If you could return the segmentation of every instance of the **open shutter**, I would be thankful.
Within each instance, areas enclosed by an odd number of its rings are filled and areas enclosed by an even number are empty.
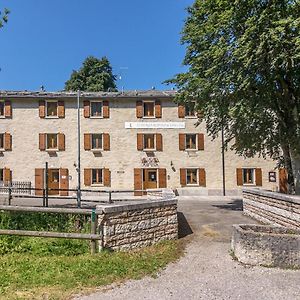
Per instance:
[[[65,116],[65,106],[64,101],[58,101],[58,117],[60,118],[64,118]]]
[[[84,102],[83,100],[84,110],[84,116],[85,118],[89,118],[90,116],[90,101],[86,100]]]
[[[44,169],[40,168],[36,168],[38,169],[35,169],[35,189],[37,189],[39,190],[35,190],[35,195],[39,195],[39,196],[43,195],[43,190],[42,190],[44,187]]]
[[[185,116],[185,106],[181,104],[179,104],[178,107],[178,117],[180,118],[184,118]]]
[[[84,150],[91,150],[91,134],[85,133],[84,136]]]
[[[103,182],[104,186],[109,187],[111,186],[111,173],[109,169],[105,168],[103,170]]]
[[[142,182],[142,175],[143,169],[135,168],[134,171],[134,191],[135,189],[134,195],[137,196],[142,196],[143,194],[143,192],[139,190],[141,190],[143,189]],[[140,191],[137,191],[138,190]]]
[[[198,135],[198,150],[204,150],[204,134],[200,133]]]
[[[280,168],[279,171],[279,191],[282,193],[288,193],[288,183],[287,179],[288,175],[287,170],[284,168]]]
[[[138,118],[142,118],[143,116],[143,102],[141,101],[136,101],[136,117]]]
[[[45,106],[45,102],[44,100],[40,100],[39,103],[39,117],[41,118],[45,118],[46,111]]]
[[[200,168],[199,171],[199,186],[204,187],[206,187],[206,173],[204,168]]]
[[[237,180],[237,184],[238,186],[242,186],[243,184],[243,169],[241,168],[237,168],[236,170]]]
[[[180,133],[179,136],[179,149],[180,151],[184,151],[185,149],[185,134]]]
[[[12,178],[11,174],[11,170],[7,168],[4,168],[3,173],[4,171],[4,182],[11,182]]]
[[[69,173],[68,169],[62,168],[60,168],[60,189],[65,189],[65,190],[69,189]],[[60,191],[60,195],[63,196],[68,196],[68,191]]]
[[[46,134],[44,133],[40,133],[39,136],[39,150],[44,151],[46,150]]]
[[[167,176],[166,169],[162,168],[158,169],[158,171],[159,175],[158,173],[159,184],[159,188],[166,188],[167,186]]]
[[[103,118],[109,118],[109,101],[103,101]]]
[[[137,135],[137,149],[138,151],[142,151],[143,149],[143,134],[139,133]]]
[[[186,169],[182,168],[180,170],[180,182],[181,186],[186,186]]]
[[[155,102],[155,117],[157,118],[161,118],[162,116],[162,114],[161,101],[157,100]]]
[[[13,117],[12,116],[12,112],[11,101],[7,100],[4,103],[4,117],[9,118]]]
[[[92,169],[84,169],[84,185],[87,186],[91,186],[91,177]]]
[[[156,150],[159,151],[163,151],[163,145],[162,134],[158,133],[156,135]]]
[[[110,135],[107,133],[103,133],[103,150],[105,151],[109,151],[110,149]]]
[[[11,134],[7,133],[5,133],[4,136],[4,150],[7,151],[11,151],[12,149],[12,138]]]
[[[65,135],[62,133],[58,133],[58,150],[61,151],[65,151]]]
[[[262,186],[262,170],[261,168],[257,168],[256,167],[255,172],[256,186]]]

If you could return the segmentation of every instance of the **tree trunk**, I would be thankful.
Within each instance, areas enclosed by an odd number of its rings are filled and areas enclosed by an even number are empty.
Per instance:
[[[291,160],[290,148],[288,145],[284,144],[282,144],[281,148],[282,148],[284,160],[284,164],[287,171],[287,182],[288,186],[287,189],[289,194],[295,194],[295,184],[293,168]]]
[[[294,185],[295,193],[298,195],[300,195],[300,154],[293,150],[290,151],[291,155],[291,162],[293,173],[294,181]]]

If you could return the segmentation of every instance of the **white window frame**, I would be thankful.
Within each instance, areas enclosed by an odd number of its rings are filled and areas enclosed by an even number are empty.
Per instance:
[[[58,142],[59,144],[58,138],[58,134],[56,133],[46,133],[46,151],[50,152],[57,151],[58,151]],[[57,143],[57,147],[55,148],[49,148],[48,145],[48,135],[56,135]]]
[[[3,138],[3,147],[1,148],[0,149],[1,152],[4,151],[5,147],[5,134],[4,133],[0,133],[1,136],[2,134]]]
[[[101,100],[91,100],[90,103],[90,118],[98,119],[102,119],[103,117],[103,101]],[[92,113],[92,103],[101,103],[101,116],[93,116]]]
[[[0,115],[0,118],[5,118],[5,101],[4,100],[0,100],[0,103],[3,103],[3,115]]]
[[[185,103],[185,118],[188,119],[193,119],[197,118],[197,114],[196,109],[193,116],[186,115],[186,109],[188,105],[188,103]],[[194,103],[194,108],[196,105],[196,101],[189,101],[193,103]]]
[[[153,119],[157,118],[155,116],[155,100],[143,100],[143,118],[148,119]],[[145,116],[145,103],[153,103],[153,116]]]
[[[104,186],[104,168],[91,168],[91,186]],[[101,174],[102,178],[102,183],[93,183],[93,170],[101,170],[102,176]]]
[[[256,168],[252,167],[243,167],[242,170],[242,174],[243,186],[256,186]],[[246,170],[247,169],[252,169],[253,171],[253,183],[245,183],[244,180],[244,170]]]
[[[151,152],[156,151],[156,134],[154,133],[144,133],[143,136],[143,151],[147,152]],[[154,148],[145,148],[145,135],[153,135],[154,139]]]
[[[55,119],[59,118],[58,115],[58,101],[56,100],[46,100],[45,103],[45,118],[50,119]],[[48,103],[56,103],[57,107],[56,114],[55,116],[48,116]]]
[[[193,152],[198,151],[198,137],[197,133],[185,133],[185,151],[189,152]],[[187,145],[186,138],[187,140],[187,135],[195,135],[195,140],[196,138],[195,145],[195,149],[187,149]]]
[[[199,186],[199,168],[193,167],[187,167],[185,170],[186,182],[186,186]],[[189,184],[187,179],[188,177],[188,170],[196,170],[196,172],[197,182],[194,184],[190,183]]]
[[[91,149],[93,152],[102,151],[103,151],[103,146],[104,142],[103,137],[103,133],[93,133],[90,135],[91,139]],[[102,143],[101,148],[93,148],[93,135],[101,135]]]

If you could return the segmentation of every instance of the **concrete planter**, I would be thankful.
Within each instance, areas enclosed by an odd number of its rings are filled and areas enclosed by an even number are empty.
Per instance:
[[[258,265],[271,267],[292,268],[300,268],[300,230],[287,228],[276,226],[252,225],[233,225],[233,232],[231,248],[237,260],[243,263],[251,265]]]

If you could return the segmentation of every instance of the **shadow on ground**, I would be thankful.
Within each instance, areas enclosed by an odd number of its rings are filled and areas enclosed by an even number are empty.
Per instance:
[[[193,232],[187,220],[182,212],[178,212],[177,214],[178,220],[178,239],[183,238],[189,235],[193,234]]]
[[[216,205],[211,205],[214,207],[221,209],[236,211],[243,211],[243,202],[244,201],[236,199],[238,200],[235,200],[229,203]]]

